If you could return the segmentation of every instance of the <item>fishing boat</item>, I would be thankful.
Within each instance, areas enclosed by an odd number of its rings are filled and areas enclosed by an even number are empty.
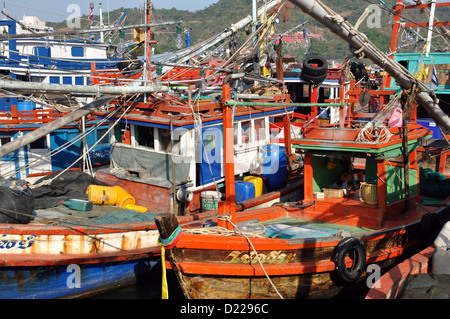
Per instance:
[[[235,99],[242,102],[234,108],[234,136],[236,171],[240,178],[237,184],[242,190],[242,195],[238,200],[240,210],[261,206],[269,206],[283,198],[293,196],[302,181],[293,174],[288,175],[294,155],[287,161],[283,147],[271,131],[273,118],[281,119],[292,113],[295,107],[277,79],[267,78],[246,72],[235,72],[233,58],[228,61],[209,60],[208,66],[198,65],[194,66],[184,65],[185,70],[204,68],[201,82],[194,85],[172,88],[176,92],[170,95],[166,93],[156,94],[146,100],[117,100],[109,104],[110,108],[95,112],[98,117],[104,117],[114,110],[120,111],[110,118],[111,126],[112,164],[110,169],[96,171],[96,178],[106,183],[121,186],[136,198],[138,204],[151,211],[174,212],[179,215],[190,215],[206,210],[216,210],[224,188],[224,164],[222,160],[224,143],[223,114],[220,92],[223,82],[236,84]],[[170,87],[167,77],[171,77],[179,84],[173,72],[180,68],[179,64],[158,61],[159,65],[154,72],[148,71],[152,77],[157,76],[162,83]],[[251,86],[248,90],[240,90],[240,82],[245,79],[269,83],[262,86],[262,93],[256,94]],[[280,171],[276,178],[261,171],[264,165],[269,166],[272,153],[280,164]],[[280,11],[280,5],[276,0],[259,9],[259,15],[270,9]],[[181,57],[174,55],[181,61],[188,59],[196,52],[212,44],[193,46],[193,52]],[[250,15],[235,25],[249,25],[252,20]],[[172,69],[164,73],[163,65]],[[209,79],[213,79],[214,85],[208,85]],[[217,38],[224,39],[221,33]],[[261,27],[268,29],[268,24]]]
[[[96,40],[78,37],[83,34],[61,34],[46,26],[35,17],[24,17],[24,21],[19,21],[4,13],[9,19],[0,20],[0,29],[4,32],[0,42],[1,53],[0,72],[4,78],[29,83],[64,84],[69,85],[88,85],[97,80],[93,75],[92,69],[109,73],[118,71],[116,64],[122,61],[126,48],[124,44],[120,51],[115,45],[103,41],[103,35]],[[0,171],[3,177],[12,177],[18,179],[27,179],[31,181],[37,177],[57,171],[68,169],[82,169],[109,164],[109,137],[106,133],[108,127],[107,123],[102,123],[91,115],[76,122],[68,124],[16,150],[1,159]],[[29,94],[4,89],[0,102],[0,116],[2,120],[0,132],[2,146],[55,120],[93,100],[93,95],[70,95],[59,92],[33,92]],[[116,27],[120,26],[126,16],[126,12],[113,23]]]
[[[56,32],[35,17],[24,17],[25,21],[29,20],[35,24],[23,22],[8,16],[9,19],[0,20],[0,28],[4,34],[0,37],[0,47],[1,55],[0,70],[3,75],[21,81],[42,83],[84,85],[90,84],[92,80],[92,65],[95,64],[95,69],[100,70],[117,72],[116,64],[122,60],[127,50],[127,45],[121,41],[121,45],[105,42],[107,28],[93,28],[86,30],[67,32]],[[6,109],[10,104],[22,101],[24,97],[11,96],[12,100],[2,99],[2,110]],[[127,14],[125,11],[109,28],[124,28],[123,23]],[[64,94],[57,96],[52,96],[48,99],[57,103],[70,105],[70,101],[64,101]],[[71,100],[73,106],[79,106],[75,100]],[[94,32],[101,35],[94,39]],[[37,107],[45,107],[45,104]]]
[[[168,254],[171,264],[177,275],[186,298],[263,298],[330,297],[368,275],[365,267],[375,265],[381,270],[394,262],[396,258],[420,245],[423,235],[420,228],[425,213],[448,214],[446,207],[424,207],[418,192],[418,167],[413,164],[408,164],[410,198],[405,196],[405,185],[399,181],[399,176],[403,177],[403,166],[393,162],[392,158],[399,156],[403,147],[402,135],[399,128],[389,128],[393,137],[382,142],[354,142],[361,129],[341,129],[337,126],[327,127],[309,127],[301,140],[292,140],[293,146],[305,152],[303,201],[288,203],[270,208],[254,210],[233,215],[233,185],[226,181],[227,191],[226,199],[232,198],[222,213],[231,213],[231,220],[219,215],[218,225],[222,223],[222,229],[204,227],[197,230],[191,229],[182,230],[180,236],[170,235],[180,233],[178,225],[171,215],[162,217],[158,228],[163,239],[178,237]],[[368,181],[370,176],[379,176],[375,185],[364,181],[357,187],[332,187],[341,178],[356,173],[348,170],[349,158],[359,156],[366,158],[365,174]],[[416,124],[410,124],[408,128],[408,147],[413,158],[418,139],[430,135],[429,131]]]
[[[379,92],[388,96],[379,113],[356,116],[353,112],[353,105],[345,105],[352,100],[341,97],[339,113],[348,115],[340,117],[339,123],[323,126],[310,126],[304,129],[302,139],[291,139],[291,145],[304,155],[304,191],[302,200],[268,208],[236,213],[234,203],[235,193],[232,157],[225,164],[226,201],[219,203],[219,215],[216,227],[201,227],[197,229],[182,229],[173,215],[161,214],[156,217],[161,243],[167,247],[166,254],[186,298],[327,298],[343,294],[364,284],[371,271],[384,271],[401,257],[419,250],[427,241],[436,220],[449,217],[448,199],[444,199],[438,206],[427,206],[419,191],[420,176],[416,152],[420,141],[431,137],[432,132],[417,123],[412,115],[409,123],[397,115],[399,92]],[[323,4],[312,1],[290,1],[333,31],[391,74],[404,90],[421,83],[378,50],[367,38],[335,12]],[[417,102],[433,114],[447,128],[448,118],[424,90],[416,95]],[[224,131],[231,128],[231,111],[228,106],[224,111]],[[363,159],[365,169],[357,174],[352,159]],[[232,142],[225,139],[224,157],[233,152]],[[224,90],[223,102],[226,106],[230,95]]]
[[[138,201],[142,198],[148,199],[142,191],[135,193],[132,187],[120,187],[120,181],[107,184],[86,174],[76,171],[62,171],[40,178],[32,184],[3,180],[2,192],[8,199],[3,202],[2,213],[8,220],[0,224],[2,231],[2,243],[0,251],[3,262],[0,266],[1,280],[0,297],[5,298],[64,298],[86,296],[111,288],[136,282],[142,274],[147,274],[160,257],[160,247],[157,242],[158,232],[154,221],[155,211],[164,211],[174,197],[180,195],[182,205],[191,196],[187,188],[192,181],[184,176],[197,177],[195,170],[198,163],[188,161],[181,180],[159,179],[164,187],[153,193],[155,197],[160,194],[162,199],[158,206],[146,205]],[[170,165],[167,172],[171,173],[175,159],[187,159],[185,152],[195,150],[194,139],[189,140],[196,118],[181,114],[197,107],[204,112],[205,132],[205,153],[221,152],[220,124],[223,118],[221,102],[212,99],[203,104],[189,105],[186,100],[165,95],[164,89],[146,81],[144,86],[121,84],[92,86],[49,83],[14,82],[5,80],[1,84],[3,88],[28,93],[32,91],[51,93],[60,92],[96,95],[93,101],[38,128],[29,134],[19,137],[0,147],[0,153],[2,157],[52,132],[96,111],[98,116],[106,117],[107,113],[117,119],[123,114],[130,116],[127,123],[112,121],[108,129],[118,142],[113,149],[121,150],[122,155],[135,154],[135,160],[140,161],[139,151],[151,150],[151,142],[154,147],[153,152],[140,152],[161,165]],[[273,115],[286,114],[286,106],[289,96],[283,93],[273,97],[263,97],[261,106],[237,107],[235,114],[240,126],[239,141],[253,142],[252,157],[268,138],[268,118]],[[196,213],[178,217],[179,223],[185,227],[213,218],[217,213],[213,206],[202,212],[197,205]],[[183,133],[178,155],[174,154],[175,148],[169,141],[170,151],[167,147],[167,132],[178,125]],[[122,161],[121,166],[131,169],[124,181],[131,181],[138,186],[149,172],[128,166]],[[203,162],[203,172],[192,182],[208,184],[223,169],[215,166],[211,175],[205,174],[207,166]],[[281,197],[280,190],[288,181],[286,163],[280,171],[285,175],[283,185],[276,185],[269,196]],[[264,101],[277,101],[281,104],[271,108],[263,107]],[[133,112],[123,112],[122,106],[134,106]],[[151,130],[165,139],[151,139]],[[243,173],[248,170],[251,158],[244,166]],[[45,116],[39,113],[31,113],[28,117]],[[169,114],[167,110],[180,116],[180,120]],[[278,156],[285,153],[274,147]],[[88,196],[95,193],[99,202]],[[130,131],[129,124],[140,128]],[[152,170],[149,174],[156,176],[157,171]],[[102,187],[94,193],[94,186]],[[120,161],[120,155],[113,160]],[[184,101],[181,105],[175,101]]]

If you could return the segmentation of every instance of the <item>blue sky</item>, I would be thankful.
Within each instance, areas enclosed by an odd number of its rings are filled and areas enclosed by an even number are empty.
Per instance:
[[[32,15],[36,16],[42,21],[56,22],[65,20],[70,15],[72,11],[67,12],[67,8],[72,4],[76,4],[80,6],[81,10],[81,14],[89,14],[89,5],[92,1],[95,7],[93,12],[98,15],[98,4],[102,2],[103,11],[112,10],[122,7],[127,8],[143,7],[144,0],[84,0],[80,1],[74,0],[10,0],[6,1],[0,0],[0,6],[3,11],[4,6],[7,13],[13,17],[18,19],[22,19],[23,15]],[[217,0],[151,0],[156,9],[170,9],[174,7],[181,10],[188,10],[193,11],[203,9],[219,1]],[[437,0],[437,2],[444,2],[450,0]],[[324,3],[328,2],[325,0]]]
[[[81,10],[81,14],[88,14],[90,2],[94,2],[94,14],[98,14],[98,4],[102,2],[103,12],[106,12],[108,7],[112,10],[122,7],[127,8],[134,8],[144,6],[144,0],[85,0],[81,1],[71,0],[39,0],[35,1],[25,0],[12,0],[4,1],[0,0],[1,11],[5,9],[8,14],[17,19],[22,19],[23,15],[29,15],[36,16],[42,21],[56,22],[65,20],[73,11],[66,12],[70,4],[76,4],[80,6]],[[188,10],[192,11],[204,9],[219,0],[195,0],[191,1],[183,0],[153,0],[151,1],[156,9],[170,9],[174,7],[180,10]]]

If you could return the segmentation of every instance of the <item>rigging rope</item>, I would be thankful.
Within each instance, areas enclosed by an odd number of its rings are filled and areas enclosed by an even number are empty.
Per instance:
[[[103,138],[109,134],[109,133],[115,126],[125,115],[130,109],[131,108],[133,104],[130,104],[130,105],[123,113],[109,128],[99,139],[98,138],[96,143],[95,143],[89,148],[87,153],[91,151]],[[38,184],[32,185],[33,189],[34,187],[38,187],[44,185],[49,185],[53,180],[57,178],[62,174],[69,170],[74,164],[85,157],[85,154],[83,154],[70,165],[54,177],[50,179],[44,181]],[[136,99],[139,95],[140,94],[136,94],[129,98],[127,102],[129,101],[134,98]],[[124,102],[124,106],[125,104],[126,102]]]
[[[382,111],[381,111],[370,121],[361,129],[356,138],[356,142],[367,143],[377,143],[389,141],[392,135],[388,128],[383,124],[384,120],[390,115],[393,109],[398,106],[398,100],[402,92],[399,92],[391,99],[387,105],[383,107]]]

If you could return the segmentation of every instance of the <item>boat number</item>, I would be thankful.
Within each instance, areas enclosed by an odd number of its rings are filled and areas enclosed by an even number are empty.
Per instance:
[[[258,255],[254,252],[232,251],[224,260],[233,263],[258,263],[258,256],[262,263],[275,264],[288,263],[296,259],[296,253],[285,253],[281,251],[273,251],[266,253],[258,253]]]
[[[24,240],[19,241],[13,240],[8,240],[4,239],[0,240],[0,249],[10,249],[14,248],[19,249],[26,249],[30,247],[34,244],[34,239],[38,236],[36,235],[30,235]],[[0,238],[8,237],[7,236],[7,235],[3,234]]]

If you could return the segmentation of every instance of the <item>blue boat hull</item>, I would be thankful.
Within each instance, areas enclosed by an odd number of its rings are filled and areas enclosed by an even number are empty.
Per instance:
[[[78,265],[74,264],[69,265],[20,267],[0,267],[0,299],[41,299],[85,297],[122,286],[135,283],[141,278],[148,275],[158,260],[143,259],[131,261],[125,261],[113,263],[85,264]]]

